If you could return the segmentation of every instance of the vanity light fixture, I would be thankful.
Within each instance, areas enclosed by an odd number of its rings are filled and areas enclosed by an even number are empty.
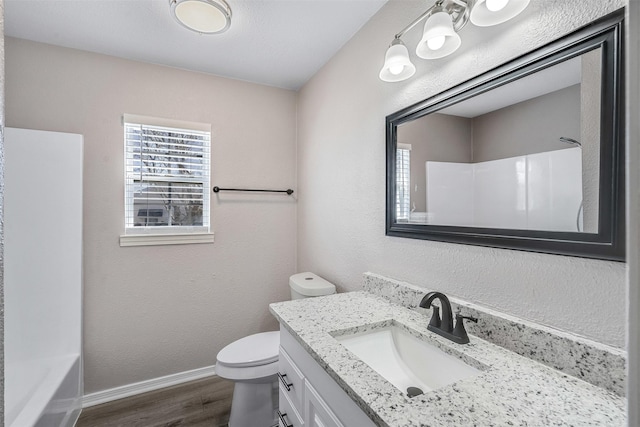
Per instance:
[[[223,0],[169,0],[171,13],[178,22],[186,28],[201,34],[218,34],[224,32],[230,27],[231,21],[231,10],[228,4]]]
[[[389,82],[401,81],[410,78],[414,74],[416,70],[415,66],[411,63],[408,50],[400,38],[395,38],[386,53],[385,58],[385,65],[380,72],[379,76],[381,80]]]
[[[478,0],[471,10],[470,19],[473,24],[481,27],[497,25],[511,19],[521,13],[528,5],[530,0]]]
[[[469,21],[478,26],[491,26],[505,22],[521,13],[528,5],[531,0],[437,0],[435,4],[422,14],[396,35],[385,56],[385,62],[379,76],[381,80],[388,82],[395,82],[409,79],[415,72],[415,67],[411,62],[407,49],[400,38],[422,21],[426,20],[423,31],[423,35],[416,48],[416,56],[425,59],[438,59],[449,55],[456,51],[461,45],[461,39],[458,33]]]
[[[424,59],[437,59],[448,55],[454,52],[461,44],[461,39],[454,28],[452,16],[441,8],[435,8],[433,12],[427,19],[424,27],[423,36],[416,48],[416,55]]]

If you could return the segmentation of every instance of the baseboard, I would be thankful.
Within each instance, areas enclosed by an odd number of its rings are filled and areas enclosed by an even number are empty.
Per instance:
[[[152,379],[84,395],[82,402],[82,407],[85,408],[136,395],[180,384],[191,381],[213,376],[215,376],[215,365],[205,367]]]

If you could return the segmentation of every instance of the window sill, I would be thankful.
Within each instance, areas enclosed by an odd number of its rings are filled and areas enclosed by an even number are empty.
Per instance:
[[[183,234],[140,234],[120,235],[120,247],[141,246],[170,245],[191,244],[214,243],[214,233],[187,233]]]

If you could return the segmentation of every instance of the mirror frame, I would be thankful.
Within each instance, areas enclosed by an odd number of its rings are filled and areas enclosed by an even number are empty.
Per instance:
[[[557,40],[432,97],[396,112],[386,117],[386,235],[400,237],[573,256],[620,261],[624,261],[625,255],[624,86],[624,33],[623,29],[624,9],[620,9],[581,28]],[[437,111],[596,48],[602,48],[602,82],[600,144],[600,168],[598,233],[563,232],[402,223],[395,221],[396,166],[397,130],[399,125]]]

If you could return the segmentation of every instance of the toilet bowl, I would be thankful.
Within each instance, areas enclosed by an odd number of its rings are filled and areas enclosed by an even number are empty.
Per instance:
[[[233,342],[225,347],[218,353],[215,370],[217,375],[223,378],[235,381],[230,417],[228,427],[270,427],[278,424],[277,412],[278,408],[278,384],[277,379],[280,333],[277,331],[254,334]],[[326,295],[335,293],[335,286],[324,279],[312,273],[300,273],[290,277],[291,298],[296,299]]]
[[[277,391],[278,354],[279,350],[279,332],[275,331],[247,336],[228,345],[217,354],[216,373],[220,377],[235,381],[229,427],[260,426],[274,426],[274,410],[277,410],[277,399],[273,399],[275,387]]]

